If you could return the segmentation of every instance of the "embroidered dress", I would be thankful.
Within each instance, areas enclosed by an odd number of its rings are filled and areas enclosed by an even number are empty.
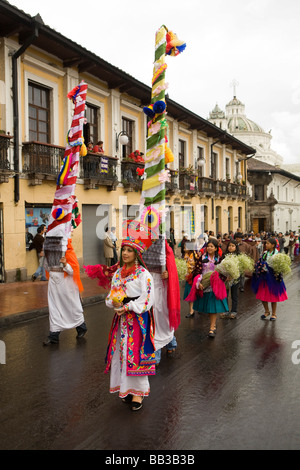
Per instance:
[[[193,305],[193,309],[200,312],[205,313],[219,313],[228,312],[229,309],[228,306],[227,298],[221,300],[217,299],[210,284],[203,292],[203,297],[198,296]],[[216,260],[208,258],[208,262],[202,264],[202,275],[200,275],[200,279],[202,279],[203,275],[209,272],[213,272],[216,266],[214,262]]]
[[[252,277],[252,288],[256,295],[256,299],[267,302],[279,302],[287,300],[288,298],[285,285],[283,280],[281,276],[275,277],[273,270],[268,264],[268,261],[272,255],[278,253],[278,250],[275,249],[273,253],[266,251],[255,265],[255,272]]]
[[[110,393],[119,392],[119,397],[124,397],[129,394],[144,396],[149,395],[149,386],[148,375],[155,375],[154,334],[154,326],[152,310],[154,296],[153,283],[153,279],[150,273],[141,266],[126,278],[121,278],[121,267],[116,271],[113,277],[110,292],[106,299],[106,306],[113,308],[112,296],[114,290],[122,288],[127,297],[123,302],[127,311],[124,315],[119,316],[115,314],[113,320],[109,336],[109,342],[107,352],[105,373],[111,371],[110,380]]]
[[[192,274],[194,269],[195,263],[194,253],[190,253],[185,255],[185,259],[187,264],[187,270],[185,287],[183,297],[185,301],[191,291],[193,280]]]

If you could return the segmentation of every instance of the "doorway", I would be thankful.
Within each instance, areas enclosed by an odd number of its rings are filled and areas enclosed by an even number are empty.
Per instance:
[[[252,229],[254,233],[259,233],[266,230],[266,218],[253,218],[252,225]]]

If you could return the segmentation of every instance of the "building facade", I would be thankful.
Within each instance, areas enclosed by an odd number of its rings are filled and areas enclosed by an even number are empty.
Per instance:
[[[284,166],[282,157],[271,148],[271,132],[265,132],[262,127],[246,116],[244,104],[234,96],[225,107],[225,113],[217,104],[209,116],[209,121],[220,127],[256,150],[255,156],[247,159],[247,186],[249,197],[247,204],[247,221],[246,226],[248,230],[252,230],[257,233],[263,231],[276,232],[300,231],[300,194],[299,173],[293,171],[297,166]]]
[[[151,100],[151,88],[45,25],[39,15],[32,17],[12,6],[7,2],[0,0],[0,237],[0,282],[11,282],[30,278],[37,266],[36,252],[28,250],[30,238],[41,223],[47,224],[52,205],[73,111],[72,103],[66,94],[83,80],[88,84],[86,119],[84,130],[85,143],[103,141],[104,154],[100,155],[91,150],[80,161],[76,192],[82,223],[74,230],[73,244],[81,265],[104,263],[103,242],[106,227],[116,226],[116,236],[120,241],[122,222],[127,218],[133,218],[138,214],[142,181],[136,169],[144,167],[143,161],[135,161],[132,157],[134,150],[145,154],[147,121],[143,108]],[[174,155],[174,161],[170,166],[171,179],[167,185],[167,229],[174,227],[176,240],[180,240],[183,232],[187,232],[192,240],[206,229],[224,233],[246,225],[246,160],[255,150],[218,127],[167,98],[168,140]],[[123,146],[121,138],[125,132],[129,142]]]

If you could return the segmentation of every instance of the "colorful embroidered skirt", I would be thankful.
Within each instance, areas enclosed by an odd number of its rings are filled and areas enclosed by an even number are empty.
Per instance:
[[[258,290],[256,294],[256,299],[263,301],[270,302],[281,302],[287,300],[288,298],[286,291],[286,290],[280,293],[272,293],[269,289],[266,283],[261,283],[258,288]]]
[[[218,300],[212,290],[208,292],[204,292],[203,297],[198,296],[196,300],[194,301],[193,305],[193,309],[196,311],[204,313],[220,313],[227,312],[229,311],[227,299],[226,297],[224,300]]]
[[[189,294],[191,290],[192,286],[193,285],[189,284],[186,280],[184,293],[183,296],[184,301]]]
[[[123,398],[130,394],[138,396],[148,396],[150,392],[149,380],[147,375],[141,376],[128,376],[126,369],[128,351],[127,346],[128,335],[127,330],[122,328],[120,323],[116,338],[116,349],[111,361],[110,376],[110,393],[118,392],[120,398]]]

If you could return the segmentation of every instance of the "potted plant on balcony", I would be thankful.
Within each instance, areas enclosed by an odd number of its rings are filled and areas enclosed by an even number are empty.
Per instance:
[[[123,158],[123,161],[132,162],[137,163],[144,164],[145,162],[143,158],[143,156],[144,154],[138,150],[133,151],[135,152],[130,153],[127,157]]]
[[[189,167],[180,167],[179,172],[181,173],[179,174],[190,176],[196,176],[196,172],[195,168],[191,165],[187,166]]]

